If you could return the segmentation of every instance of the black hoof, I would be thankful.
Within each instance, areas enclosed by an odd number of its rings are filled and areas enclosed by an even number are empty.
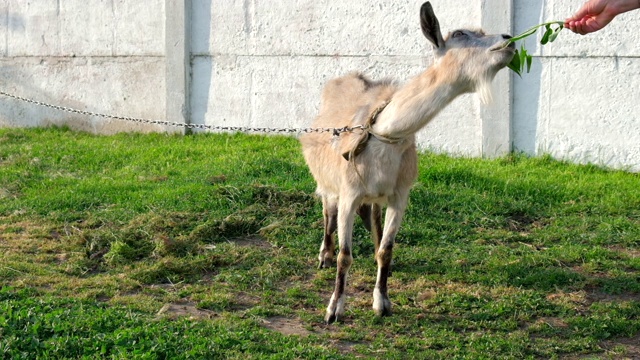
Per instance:
[[[383,317],[387,317],[392,316],[392,312],[391,309],[383,309],[382,312],[376,313],[377,316],[381,318]]]

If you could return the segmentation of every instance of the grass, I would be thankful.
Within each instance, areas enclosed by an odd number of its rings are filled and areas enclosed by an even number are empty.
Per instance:
[[[347,317],[343,323],[327,326],[321,322],[332,288],[335,269],[316,270],[316,259],[322,233],[321,206],[313,196],[314,184],[302,159],[297,141],[293,138],[214,134],[185,136],[126,134],[104,137],[58,129],[0,129],[0,358],[256,358],[419,358],[442,359],[632,358],[640,356],[640,176],[634,174],[517,155],[494,160],[463,159],[431,154],[420,155],[420,174],[396,245],[394,272],[389,284],[395,315],[379,320],[370,309],[375,272],[371,243],[361,225],[356,228],[354,250],[355,261],[350,275]]]

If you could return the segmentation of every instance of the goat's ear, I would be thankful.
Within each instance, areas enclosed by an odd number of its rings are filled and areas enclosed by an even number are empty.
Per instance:
[[[445,43],[443,37],[441,33],[439,22],[433,10],[433,8],[430,2],[425,2],[422,6],[420,11],[421,25],[422,31],[426,38],[433,44],[436,49],[444,49]]]

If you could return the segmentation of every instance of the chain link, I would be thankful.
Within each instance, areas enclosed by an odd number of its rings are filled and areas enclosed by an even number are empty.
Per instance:
[[[227,132],[260,133],[273,133],[280,134],[284,133],[288,134],[299,133],[326,133],[331,132],[334,136],[338,136],[343,133],[348,132],[353,132],[357,130],[365,130],[366,126],[360,125],[352,127],[334,128],[281,128],[259,127],[225,126],[220,126],[201,124],[192,124],[171,122],[164,120],[153,120],[121,116],[103,114],[56,105],[51,104],[10,94],[0,90],[0,95],[27,103],[28,103],[65,112],[116,120],[138,123],[176,127],[181,127],[194,130],[205,130]]]

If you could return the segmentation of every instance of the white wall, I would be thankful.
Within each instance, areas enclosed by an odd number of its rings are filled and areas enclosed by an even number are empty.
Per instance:
[[[422,1],[253,0],[0,0],[0,90],[55,104],[103,113],[198,124],[288,127],[305,127],[317,113],[322,86],[329,79],[357,69],[374,78],[392,77],[403,81],[423,70],[431,61],[431,48],[420,32],[418,12]],[[496,81],[495,104],[483,106],[474,95],[460,97],[418,135],[422,147],[464,156],[497,156],[513,149],[535,155],[551,153],[554,157],[640,171],[640,103],[635,95],[640,84],[639,12],[622,15],[604,31],[582,37],[564,30],[555,43],[541,47],[532,39],[525,44],[536,56],[532,72],[518,79],[504,70]],[[518,32],[543,21],[564,19],[581,5],[583,0],[548,0],[539,2],[520,0],[431,0],[444,32],[459,27],[485,27],[491,32]],[[0,97],[0,126],[40,126],[63,123],[100,134],[121,131],[176,131],[162,126],[140,125],[64,113]]]
[[[640,10],[620,15],[604,30],[582,37],[563,29],[555,43],[542,46],[533,39],[527,41],[526,45],[536,56],[531,74],[525,74],[522,79],[514,78],[514,98],[513,113],[514,149],[535,155],[550,154],[555,157],[582,163],[593,163],[639,172],[640,168],[640,100],[638,93],[640,85]],[[582,5],[583,0],[552,0],[541,2],[515,0],[515,32],[520,32],[531,26],[547,20],[562,20]]]
[[[383,0],[365,1],[306,0],[288,1],[213,1],[194,1],[192,50],[194,54],[191,106],[193,119],[195,123],[284,127],[306,127],[317,114],[322,86],[331,78],[355,71],[361,71],[375,79],[392,77],[403,81],[423,71],[432,60],[431,47],[421,33],[419,21],[420,2],[412,0],[392,1]],[[478,100],[471,96],[464,96],[444,112],[420,134],[422,146],[452,153],[477,156],[482,155],[482,142]],[[480,2],[434,0],[433,4],[444,31],[465,26],[480,27]]]
[[[117,114],[133,117],[164,118],[164,0],[133,1],[129,0],[39,0],[35,1],[15,0],[0,0],[0,87],[6,92],[54,104],[102,113]],[[68,124],[76,128],[101,133],[109,133],[125,130],[153,131],[162,129],[154,126],[138,126],[121,122],[70,114],[38,107],[5,98],[0,98],[0,126],[44,126],[52,124]]]

